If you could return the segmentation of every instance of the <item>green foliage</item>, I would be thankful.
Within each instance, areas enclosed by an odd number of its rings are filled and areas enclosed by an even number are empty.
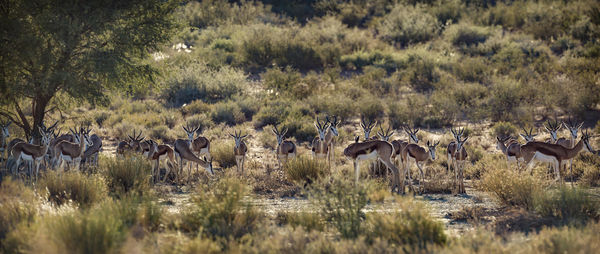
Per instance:
[[[310,192],[310,199],[319,207],[321,216],[334,227],[335,227],[343,238],[355,238],[359,236],[364,228],[362,224],[366,217],[365,213],[361,210],[366,206],[368,200],[365,186],[352,184],[350,179],[344,179],[335,178],[331,179],[326,179],[322,184],[314,186]]]
[[[516,126],[515,126],[509,122],[496,122],[492,128],[492,133],[493,137],[501,137],[501,138],[510,136],[518,138],[518,131],[519,131]]]
[[[594,220],[600,218],[600,206],[596,200],[584,189],[576,187],[561,187],[558,189],[544,192],[537,196],[535,200],[535,211],[541,215],[547,217],[551,217],[557,219],[562,224],[584,225],[589,220]]]
[[[436,17],[429,14],[424,11],[424,8],[419,5],[415,6],[398,4],[382,19],[379,29],[382,39],[395,44],[396,43],[403,47],[411,44],[429,41],[436,36],[439,26]]]
[[[328,166],[324,160],[314,160],[316,159],[300,156],[299,156],[285,163],[284,169],[288,178],[302,186],[313,182],[318,180],[322,176],[323,176]]]
[[[288,109],[289,101],[282,100],[276,100],[270,101],[265,105],[260,108],[254,119],[255,123],[255,127],[259,128],[268,125],[272,125],[276,126],[283,122],[289,113]]]
[[[87,208],[100,201],[106,198],[107,194],[106,186],[103,180],[99,176],[95,175],[86,176],[76,171],[77,172],[67,172],[59,174],[54,172],[49,172],[45,174],[39,185],[41,191],[47,191],[47,199],[53,203],[59,206],[68,202],[71,201],[83,208]]]
[[[238,104],[232,101],[228,101],[226,102],[222,102],[215,104],[213,111],[211,112],[211,116],[212,120],[216,123],[224,123],[231,126],[245,122],[246,120],[245,116]]]
[[[502,164],[498,164],[494,169],[487,169],[481,178],[478,188],[492,193],[503,204],[522,207],[531,210],[534,208],[536,195],[542,192],[544,186],[540,180],[532,176],[526,172],[521,173],[507,168]]]
[[[230,141],[219,143],[211,146],[211,155],[214,161],[219,163],[220,167],[224,168],[228,168],[236,166],[236,161],[234,151],[234,143]]]
[[[150,182],[151,166],[147,159],[140,156],[136,156],[128,158],[112,158],[100,161],[100,169],[105,178],[108,189],[111,194],[115,196],[120,197],[130,194],[141,196],[149,192],[150,186]]]
[[[325,224],[318,213],[306,211],[302,211],[298,212],[279,212],[275,219],[279,225],[289,225],[293,227],[291,228],[302,227],[305,231],[309,232],[314,230],[322,232],[325,228]]]
[[[464,24],[460,24],[449,27],[445,32],[449,38],[449,40],[454,46],[461,47],[468,47],[476,45],[485,42],[488,37],[490,36],[490,32],[486,28],[477,26],[471,26]]]
[[[243,183],[236,179],[232,178],[222,178],[198,191],[192,200],[193,204],[182,213],[181,217],[181,221],[178,226],[180,230],[196,235],[197,234],[214,239],[219,238],[240,238],[257,230],[259,227],[263,214],[251,205],[241,200],[247,192],[247,188]]]
[[[22,239],[15,239],[9,235],[22,225],[27,226],[34,223],[34,221],[38,213],[36,206],[36,198],[32,190],[27,187],[21,182],[9,180],[3,180],[0,185],[0,202],[2,209],[0,209],[0,250],[6,253],[14,251],[24,244]]]

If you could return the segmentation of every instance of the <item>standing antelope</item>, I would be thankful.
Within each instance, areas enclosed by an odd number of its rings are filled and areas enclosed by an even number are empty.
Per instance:
[[[384,141],[389,142],[390,137],[395,133],[391,130],[391,126],[387,126],[389,127],[384,131],[380,123],[379,127],[380,131],[377,132],[377,136],[378,136],[380,140]],[[373,172],[377,175],[381,175],[383,176],[388,173],[387,172],[387,166],[386,169],[385,167],[383,172],[381,172],[382,165],[380,162],[376,162],[376,167],[373,168],[375,172]],[[395,147],[393,143],[391,143],[394,149],[394,153],[392,155],[392,162],[396,161],[395,160],[396,150],[396,145]]]
[[[183,128],[187,135],[189,139],[177,139],[174,144],[174,151],[179,165],[179,169],[178,178],[183,172],[183,162],[186,161],[194,162],[198,164],[204,168],[212,175],[214,175],[212,164],[212,159],[201,159],[195,155],[192,149],[192,144],[195,131],[188,126]],[[188,183],[191,179],[191,164],[188,171]]]
[[[235,145],[234,148],[234,153],[236,161],[237,171],[239,175],[240,172],[240,168],[242,177],[244,174],[244,167],[245,157],[248,149],[243,139],[247,137],[249,135],[245,135],[241,136],[242,132],[240,130],[239,134],[238,132],[234,132],[234,135],[230,134],[229,135],[234,138]]]
[[[129,146],[133,152],[141,152],[143,153],[142,149],[140,145],[141,143],[141,142],[146,138],[142,136],[143,132],[141,130],[136,136],[136,132],[134,129],[133,136],[129,135]]]
[[[90,129],[85,129],[81,127],[79,132],[76,132],[77,136],[76,137],[77,143],[66,141],[62,141],[57,144],[54,148],[54,153],[56,157],[52,163],[53,166],[59,165],[61,168],[65,162],[70,163],[74,166],[79,166],[84,154],[86,147],[90,145],[89,135]]]
[[[192,150],[196,153],[198,157],[203,156],[204,156],[210,160],[211,160],[210,147],[210,142],[207,137],[200,136],[200,126],[197,126],[194,130],[194,131],[197,135],[197,136],[192,142]],[[196,170],[198,173],[198,165],[196,165]]]
[[[462,140],[460,138],[456,140],[456,151],[453,158],[455,171],[457,191],[457,194],[465,194],[466,192],[464,185],[464,165],[467,160],[468,154],[464,146],[465,142],[468,140],[468,136]]]
[[[4,123],[0,123],[0,160],[4,159],[4,153],[8,148],[8,144],[7,140],[10,136],[9,129],[10,124],[11,126],[11,122],[10,120]]]
[[[330,169],[332,160],[335,164],[334,149],[334,135],[335,137],[339,136],[339,131],[338,133],[337,127],[341,121],[335,114],[332,121],[327,115],[326,117],[326,121],[329,122],[329,127],[328,131],[325,136],[325,141],[328,145],[329,157],[328,155],[329,165]]]
[[[411,129],[411,128],[407,126],[402,129],[407,133],[408,137],[408,142],[403,140],[396,140],[392,141],[392,145],[393,145],[395,150],[395,154],[393,156],[394,161],[395,161],[399,160],[400,162],[401,167],[404,168],[404,162],[401,154],[408,144],[415,143],[413,144],[418,144],[419,141],[417,135],[416,135],[419,130],[418,128],[414,129]]]
[[[404,193],[404,184],[399,175],[400,173],[397,167],[392,163],[391,158],[394,153],[394,148],[389,142],[380,140],[371,140],[363,142],[358,142],[358,137],[356,137],[355,142],[347,146],[344,150],[344,155],[353,160],[355,172],[355,183],[357,183],[360,175],[360,170],[359,161],[376,159],[386,165],[388,169],[392,171],[393,175],[391,192],[397,191],[397,193]]]
[[[416,144],[408,144],[402,152],[401,155],[404,162],[404,169],[405,175],[407,174],[409,179],[409,183],[412,187],[412,179],[410,175],[410,171],[411,163],[414,162],[417,166],[420,172],[421,179],[419,181],[419,191],[424,191],[424,187],[425,183],[423,170],[422,168],[422,164],[430,159],[435,161],[436,157],[436,148],[438,144],[439,146],[439,141],[432,144],[428,140],[427,145],[427,150],[424,148]]]
[[[317,116],[316,121],[314,124],[317,129],[318,135],[318,137],[315,137],[312,142],[312,154],[314,158],[327,158],[328,156],[329,151],[329,147],[325,139],[326,135],[326,131],[327,133],[329,129],[329,123],[325,120],[322,124],[319,120],[319,116],[318,118]]]
[[[152,140],[147,140],[142,143],[142,148],[145,152],[148,159],[154,162],[152,169],[153,174],[155,183],[160,181],[160,162],[167,158],[167,164],[165,176],[163,177],[162,182],[164,182],[168,176],[170,172],[171,168],[176,168],[177,164],[174,151],[170,146],[165,144],[159,145]]]
[[[87,163],[93,165],[98,166],[98,157],[100,152],[102,148],[102,140],[98,135],[94,134],[90,136],[91,146],[90,146],[84,151],[84,155],[82,161],[83,164]]]
[[[497,136],[497,144],[496,148],[501,151],[507,158],[507,163],[509,164],[515,162],[520,169],[519,163],[524,161],[523,155],[520,150],[522,145],[515,140],[510,137],[502,138]],[[533,127],[528,131],[522,127],[524,133],[519,134],[524,138],[526,143],[534,141],[534,137],[539,134],[533,134]]]
[[[545,143],[546,142],[530,142],[522,146],[521,147],[521,151],[524,155],[525,161],[528,165],[528,169],[531,170],[534,161],[550,163],[553,168],[556,175],[555,181],[562,181],[559,170],[562,165],[573,158],[583,149],[590,152],[593,151],[589,143],[590,135],[586,132],[584,132],[579,142],[572,148],[567,148],[561,145]]]
[[[455,164],[455,155],[457,151],[457,140],[460,140],[464,132],[464,128],[455,130],[451,127],[451,133],[452,133],[455,140],[452,141],[448,144],[447,149],[447,172],[451,170],[451,166]],[[463,146],[461,153],[462,152],[466,153],[466,152]],[[453,169],[456,170],[456,168]]]
[[[291,141],[289,141],[285,140],[285,135],[289,129],[285,128],[282,133],[275,125],[272,130],[275,135],[276,135],[278,144],[276,149],[276,153],[278,161],[278,166],[281,170],[282,160],[284,164],[285,164],[289,158],[294,158],[296,154],[297,150],[296,149],[296,145]]]
[[[363,131],[365,139],[364,137],[364,139],[365,141],[377,139],[377,137],[371,137],[370,135],[373,128],[377,123],[377,121],[374,121],[374,122],[370,120],[367,122],[366,122],[364,117],[361,117],[361,121],[360,126]]]
[[[32,163],[35,168],[35,174],[33,171],[33,167],[30,168],[30,176],[32,176],[36,181],[38,176],[40,163],[47,153],[51,135],[51,133],[45,133],[43,129],[39,128],[42,138],[41,145],[27,144],[29,143],[22,142],[15,144],[11,151],[11,156],[16,159],[16,163],[14,166],[12,171],[15,176],[20,165],[21,159],[28,162]]]

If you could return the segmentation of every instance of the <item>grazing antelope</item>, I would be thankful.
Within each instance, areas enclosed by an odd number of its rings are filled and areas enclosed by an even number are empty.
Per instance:
[[[312,142],[312,149],[311,147],[313,157],[316,158],[328,158],[329,148],[325,138],[326,137],[326,133],[329,129],[329,125],[328,121],[324,121],[323,123],[319,121],[319,116],[318,118],[317,116],[316,121],[314,124],[317,129],[318,135],[318,137],[315,137]]]
[[[9,130],[9,126],[10,126],[12,122],[10,120],[4,123],[0,123],[0,160],[4,159],[4,153],[7,149],[8,144],[7,140],[10,136]]]
[[[90,136],[91,146],[88,147],[84,152],[82,162],[84,165],[87,161],[87,163],[93,165],[98,166],[98,157],[100,152],[102,148],[102,140],[98,135],[94,134]]]
[[[399,171],[397,167],[392,163],[391,158],[394,153],[394,148],[389,142],[380,140],[370,140],[363,142],[358,142],[358,135],[353,143],[347,146],[344,150],[344,155],[353,160],[355,172],[355,183],[358,183],[360,172],[359,161],[366,160],[376,159],[386,165],[388,169],[392,171],[392,192],[397,191],[397,193],[404,193],[404,182],[400,180]]]
[[[152,171],[155,179],[153,180],[156,182],[160,181],[160,162],[167,159],[167,164],[165,176],[163,177],[162,182],[164,182],[168,176],[170,172],[171,168],[176,168],[177,164],[173,148],[168,145],[163,144],[159,145],[152,140],[146,140],[141,144],[145,154],[149,160],[153,161],[154,163]]]
[[[234,132],[234,135],[230,134],[229,135],[234,138],[235,145],[234,148],[234,153],[236,161],[237,171],[239,175],[241,169],[241,175],[244,175],[244,167],[245,157],[248,150],[248,149],[243,139],[247,137],[249,135],[245,135],[241,136],[242,132],[240,130],[239,134],[238,132]]]
[[[534,161],[550,163],[554,169],[556,176],[555,180],[563,182],[559,170],[562,165],[576,156],[581,150],[585,150],[589,152],[593,151],[589,143],[590,135],[586,132],[584,132],[579,142],[572,148],[567,148],[561,145],[542,142],[530,142],[520,147],[523,154],[529,170],[531,170]]]
[[[76,139],[77,143],[73,142],[63,141],[59,142],[54,148],[55,152],[53,153],[57,156],[54,160],[52,164],[53,166],[58,165],[62,167],[65,162],[69,163],[70,162],[73,166],[77,165],[79,166],[83,157],[85,150],[87,146],[91,145],[91,141],[89,139],[89,135],[90,129],[85,129],[81,127],[79,132],[76,132]]]
[[[456,142],[456,151],[453,158],[455,171],[457,191],[457,194],[465,194],[466,192],[464,185],[464,165],[467,160],[468,154],[464,146],[465,142],[468,140],[468,136],[462,140],[457,138]]]
[[[436,148],[438,144],[439,146],[439,142],[430,143],[428,140],[427,145],[427,150],[424,148],[416,144],[408,144],[402,152],[401,155],[404,162],[404,174],[407,174],[409,179],[409,183],[412,187],[412,179],[410,176],[410,171],[411,163],[414,162],[417,166],[420,172],[421,180],[419,180],[419,184],[418,188],[420,191],[424,191],[424,183],[425,185],[424,175],[422,167],[422,164],[430,159],[435,161],[436,157]]]
[[[296,154],[297,151],[296,146],[292,141],[289,141],[285,140],[285,135],[289,129],[285,128],[282,132],[275,127],[273,127],[272,132],[276,135],[278,144],[276,149],[276,153],[278,161],[278,166],[281,170],[282,160],[284,164],[285,164],[289,158],[294,158]]]
[[[133,136],[129,135],[128,136],[129,140],[128,141],[124,140],[119,142],[116,149],[116,155],[121,156],[125,156],[126,153],[131,152],[137,152],[141,151],[140,143],[144,138],[139,139],[142,133],[140,130],[140,133],[136,135],[136,131],[134,129]]]
[[[451,167],[451,166],[455,164],[454,158],[457,151],[457,140],[461,140],[460,139],[464,133],[464,128],[455,130],[451,127],[451,133],[452,133],[455,140],[450,142],[447,147],[447,171],[450,171]],[[462,152],[466,153],[466,152],[463,146],[461,153]]]
[[[22,142],[15,144],[11,151],[11,157],[16,158],[16,162],[14,166],[12,171],[15,176],[20,165],[21,159],[28,162],[32,163],[35,168],[35,174],[33,171],[33,167],[30,168],[30,176],[32,176],[36,181],[38,176],[40,163],[47,153],[51,135],[51,133],[45,133],[43,129],[39,128],[42,138],[41,145],[36,145]]]
[[[174,144],[174,150],[175,156],[179,165],[179,169],[178,178],[183,172],[183,162],[188,161],[196,163],[207,170],[211,175],[214,175],[212,164],[212,159],[201,159],[195,155],[192,149],[192,144],[194,136],[195,130],[189,128],[189,125],[188,128],[184,127],[183,128],[187,135],[189,139],[177,139]],[[191,164],[188,170],[188,183],[191,179]]]

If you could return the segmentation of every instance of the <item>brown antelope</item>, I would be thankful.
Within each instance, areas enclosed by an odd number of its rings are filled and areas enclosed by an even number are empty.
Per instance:
[[[140,138],[142,134],[142,130],[140,133],[136,135],[136,131],[134,129],[133,136],[129,135],[128,136],[129,140],[127,141],[120,141],[117,146],[116,151],[116,155],[120,156],[124,156],[127,154],[125,153],[134,152],[139,152],[141,151],[140,142],[145,138]]]
[[[387,126],[389,127],[384,131],[380,123],[379,127],[380,131],[377,132],[377,137],[378,135],[379,140],[385,141],[391,143],[394,149],[394,153],[392,155],[392,162],[395,162],[396,149],[397,149],[395,145],[389,141],[390,137],[395,133],[391,130],[391,126]],[[376,174],[383,175],[387,174],[387,168],[388,167],[384,168],[385,172],[381,172],[382,164],[378,161],[375,165],[377,166],[373,168],[375,172],[374,173]]]
[[[457,138],[456,142],[456,151],[453,158],[455,171],[456,180],[457,194],[465,194],[466,192],[464,185],[464,165],[467,160],[468,154],[464,146],[465,142],[468,140],[468,136],[462,140]]]
[[[516,138],[511,138],[510,136],[505,138],[497,137],[497,144],[496,149],[501,150],[507,158],[507,163],[510,164],[514,162],[516,163],[518,168],[520,168],[519,163],[524,161],[523,157],[520,150],[522,145],[516,141]],[[533,134],[533,127],[528,132],[526,129],[522,128],[524,132],[519,135],[525,139],[526,143],[534,141],[534,138],[539,134]]]
[[[209,160],[212,158],[210,152],[210,142],[208,138],[199,135],[201,134],[200,126],[198,126],[194,128],[193,132],[196,133],[196,137],[192,142],[192,149],[195,154],[199,157],[203,156],[209,159]],[[198,173],[198,164],[196,164],[196,170]]]
[[[281,165],[286,163],[288,159],[293,158],[296,156],[297,149],[295,144],[291,141],[285,140],[285,135],[289,129],[286,128],[281,132],[275,125],[271,131],[276,135],[278,144],[276,150],[276,154],[278,161],[278,166],[281,170]]]
[[[417,166],[420,172],[421,179],[419,181],[419,185],[418,187],[419,191],[424,191],[424,187],[425,183],[423,170],[422,168],[422,164],[430,159],[435,161],[436,157],[436,148],[438,144],[439,146],[439,142],[430,143],[428,140],[427,145],[427,150],[424,148],[416,144],[408,144],[402,152],[401,155],[404,162],[404,174],[409,176],[409,183],[412,187],[412,179],[410,175],[410,168],[413,161]]]
[[[329,127],[328,131],[325,136],[325,141],[328,145],[329,157],[328,155],[329,165],[330,169],[332,160],[335,164],[334,149],[334,135],[335,137],[339,136],[338,127],[338,126],[341,121],[338,117],[334,115],[331,120],[328,115],[325,120],[329,123]]]
[[[81,127],[79,132],[76,132],[76,142],[60,141],[54,148],[54,153],[56,157],[52,163],[53,167],[58,165],[62,168],[65,161],[68,165],[69,161],[73,166],[79,166],[84,154],[86,147],[90,145],[89,135],[90,129],[85,129]]]
[[[102,140],[98,135],[94,134],[90,136],[91,146],[88,147],[84,152],[82,162],[84,165],[87,161],[87,163],[93,165],[98,166],[98,157],[100,152],[102,148]]]
[[[392,141],[392,145],[393,145],[395,150],[395,154],[393,155],[394,161],[395,161],[399,160],[400,162],[401,167],[404,168],[404,162],[401,154],[408,144],[415,143],[413,144],[418,144],[419,140],[416,134],[419,130],[418,128],[414,129],[411,129],[411,128],[407,126],[402,129],[407,133],[408,137],[408,142],[403,140],[396,140]]]
[[[448,144],[447,149],[447,171],[450,171],[451,167],[455,164],[454,158],[457,151],[457,140],[460,140],[464,132],[464,128],[455,130],[451,127],[451,133],[452,133],[455,140],[452,141]],[[462,152],[466,153],[466,152],[463,146],[461,153]]]
[[[229,134],[229,135],[234,138],[235,145],[234,148],[234,153],[236,161],[236,165],[238,174],[239,174],[241,169],[241,175],[244,175],[244,167],[245,157],[248,150],[248,149],[243,139],[247,137],[249,135],[240,135],[242,134],[241,130],[238,134],[237,130],[234,134],[235,135]]]
[[[10,120],[4,123],[0,123],[0,160],[4,160],[4,152],[8,150],[8,143],[7,141],[10,136],[9,128],[12,122]]]
[[[195,130],[190,128],[183,127],[189,139],[177,139],[174,144],[174,150],[175,156],[179,165],[179,171],[178,176],[183,173],[183,162],[187,161],[199,164],[202,167],[206,169],[209,174],[214,175],[212,164],[212,159],[201,159],[195,155],[192,149],[192,143],[194,139]],[[188,170],[188,183],[191,179],[191,164]]]
[[[328,158],[329,148],[328,144],[325,138],[327,133],[329,129],[329,125],[328,121],[324,121],[322,124],[319,120],[318,116],[315,123],[314,124],[317,129],[318,135],[318,137],[315,137],[312,142],[312,149],[311,147],[313,157],[316,158]]]
[[[567,148],[571,148],[571,143],[569,139],[562,138],[558,138],[557,134],[560,129],[562,128],[563,124],[561,124],[555,119],[553,124],[550,120],[547,121],[547,125],[544,125],[545,129],[547,130],[550,135],[550,139],[546,141],[549,143],[561,145]]]
[[[389,142],[380,140],[371,140],[363,142],[358,142],[358,135],[353,143],[347,146],[344,150],[344,155],[348,158],[352,159],[353,161],[355,172],[355,183],[357,183],[360,175],[360,170],[359,161],[376,159],[386,165],[388,169],[392,171],[392,192],[397,191],[397,193],[404,193],[404,184],[399,175],[400,173],[397,167],[392,163],[391,158],[394,153],[394,148]]]
[[[52,133],[45,133],[43,129],[39,128],[42,138],[41,145],[36,145],[23,142],[15,144],[11,151],[11,156],[17,160],[14,166],[12,171],[15,176],[20,165],[21,160],[27,161],[34,164],[30,169],[30,175],[33,179],[37,180],[37,176],[39,172],[39,167],[42,159],[46,156],[50,140]],[[35,167],[35,172],[33,172],[33,167]]]
[[[553,144],[542,142],[530,142],[522,146],[520,151],[524,154],[524,158],[529,170],[531,169],[534,161],[550,163],[553,168],[556,175],[555,181],[562,181],[559,170],[562,165],[576,156],[581,150],[585,150],[589,152],[593,151],[589,143],[590,135],[586,132],[584,132],[579,142],[572,148],[567,148],[561,145]]]
[[[160,162],[167,159],[167,164],[165,176],[163,177],[162,182],[164,182],[168,176],[170,172],[171,168],[176,168],[177,164],[175,157],[174,149],[167,145],[163,144],[159,145],[152,140],[146,140],[141,144],[144,151],[144,156],[146,156],[150,161],[154,162],[152,170],[155,182],[160,182]]]

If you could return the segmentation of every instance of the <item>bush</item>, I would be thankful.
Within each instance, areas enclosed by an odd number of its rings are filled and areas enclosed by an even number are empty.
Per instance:
[[[53,203],[59,206],[68,202],[71,201],[81,207],[86,208],[106,198],[107,192],[105,183],[97,175],[86,176],[77,171],[63,173],[59,174],[51,171],[45,174],[39,185],[42,191],[47,191],[47,199]]]
[[[132,194],[141,196],[150,191],[150,182],[151,166],[147,159],[140,156],[123,159],[115,158],[103,160],[100,165],[101,171],[105,175],[105,179],[110,193],[118,197],[128,194]]]
[[[500,202],[506,205],[523,207],[529,210],[533,210],[535,203],[534,203],[536,195],[537,195],[543,191],[543,185],[541,181],[527,173],[520,173],[505,167],[498,167],[503,164],[499,164],[495,169],[488,169],[486,173],[482,176],[481,180],[477,187],[485,191],[491,192]]]
[[[388,72],[392,72],[397,69],[405,66],[404,62],[398,55],[391,52],[383,51],[379,50],[367,51],[362,50],[360,51],[356,51],[350,54],[340,56],[339,65],[347,69],[358,70],[359,71],[368,66],[372,66],[384,69]]]
[[[566,224],[585,225],[586,222],[590,220],[595,220],[600,218],[600,204],[583,189],[563,186],[558,189],[553,191],[540,193],[536,198],[535,203],[535,211],[541,215],[547,217],[558,219],[560,224]]]
[[[318,160],[311,158],[299,156],[289,161],[288,161],[284,167],[284,169],[287,175],[288,179],[297,183],[302,186],[306,184],[309,184],[319,179],[325,172],[325,170],[328,166],[324,160]]]
[[[164,142],[172,142],[177,139],[177,135],[175,133],[172,129],[167,127],[168,126],[160,125],[162,126],[157,126],[151,129],[148,136],[146,137],[155,140],[161,140]]]
[[[311,142],[316,135],[318,134],[313,124],[313,120],[309,118],[305,117],[299,118],[289,116],[284,122],[282,128],[288,128],[288,133],[287,131],[286,137],[291,137],[295,138],[297,142]]]
[[[212,120],[216,123],[224,123],[230,126],[237,125],[235,124],[240,124],[246,121],[245,116],[242,112],[239,106],[235,103],[231,101],[226,102],[221,102],[216,104],[213,111],[211,112],[211,116]]]
[[[437,20],[435,17],[425,12],[419,5],[415,6],[407,6],[399,4],[392,9],[390,13],[383,17],[378,29],[383,40],[394,43],[398,43],[402,48],[410,44],[428,41],[435,37],[439,28]]]
[[[274,100],[276,101],[271,101],[266,105],[260,108],[260,109],[255,117],[255,127],[261,128],[267,125],[278,125],[283,122],[289,113],[288,108],[289,102],[284,100]]]
[[[414,252],[419,252],[416,250],[426,250],[428,246],[433,244],[441,246],[447,242],[447,237],[445,233],[443,224],[430,217],[429,213],[421,204],[411,200],[402,200],[400,203],[400,212],[382,214],[380,213],[371,213],[367,215],[366,227],[365,232],[367,242],[373,243],[378,239],[382,239],[397,245],[405,245]]]
[[[583,154],[579,155],[580,160],[581,158],[580,162],[576,161],[573,162],[573,170],[575,171],[579,164],[583,167],[583,174],[581,177],[581,181],[583,185],[592,187],[596,187],[600,186],[600,156],[592,154]]]
[[[311,189],[309,196],[312,201],[318,208],[322,217],[336,228],[343,238],[356,238],[363,232],[363,228],[362,224],[366,217],[362,209],[366,206],[368,200],[365,186],[352,184],[351,180],[334,178],[330,180],[326,179],[324,183],[317,185]]]
[[[23,224],[26,225],[32,224],[37,215],[36,198],[34,192],[21,182],[4,179],[0,184],[0,250],[5,253],[9,253],[12,248],[18,248],[18,243],[6,243],[12,239],[6,239],[9,234],[19,226]],[[13,239],[20,241],[23,239]]]
[[[211,106],[201,100],[195,100],[186,105],[181,107],[180,111],[183,116],[201,114],[207,113],[211,111]]]
[[[208,186],[204,186],[205,189],[200,189],[192,199],[192,205],[185,209],[181,216],[180,230],[195,235],[199,234],[214,239],[221,238],[234,238],[238,239],[247,234],[254,232],[259,226],[263,214],[250,204],[242,201],[242,199],[247,193],[247,188],[243,183],[236,179],[232,178],[223,178],[213,183]]]
[[[309,232],[314,230],[322,232],[325,228],[325,224],[318,213],[314,212],[304,211],[298,212],[279,212],[276,217],[277,223],[281,225],[289,225],[293,228],[302,227],[305,231]]]
[[[494,137],[506,137],[510,136],[519,138],[518,137],[518,128],[509,122],[497,122],[492,128],[492,134]],[[495,142],[497,140],[494,140],[494,144]]]
[[[448,28],[445,32],[454,46],[461,47],[468,47],[476,45],[485,42],[491,33],[484,27],[465,25],[467,24],[460,24],[458,25],[454,25]]]
[[[228,168],[236,166],[236,161],[234,151],[234,146],[233,142],[228,140],[228,141],[215,144],[211,147],[211,155],[214,161],[219,163],[220,167],[224,168]]]

